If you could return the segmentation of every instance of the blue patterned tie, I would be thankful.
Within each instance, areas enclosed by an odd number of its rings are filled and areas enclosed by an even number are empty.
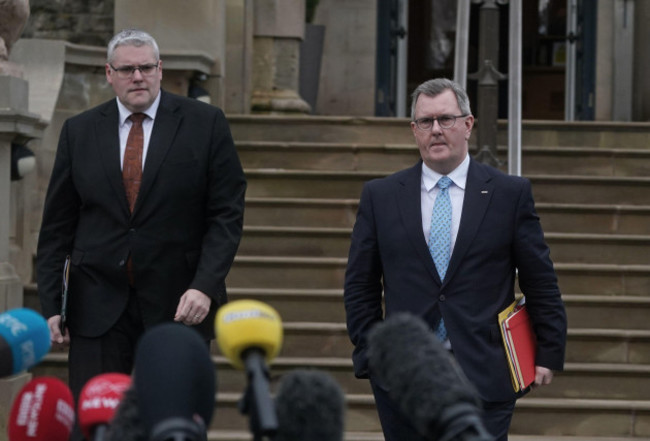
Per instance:
[[[437,183],[440,190],[435,200],[432,216],[429,240],[429,250],[432,256],[441,280],[444,280],[448,267],[451,251],[451,230],[452,210],[449,190],[452,180],[446,176],[442,176]],[[447,332],[441,317],[441,319],[436,333],[441,342],[447,340]]]

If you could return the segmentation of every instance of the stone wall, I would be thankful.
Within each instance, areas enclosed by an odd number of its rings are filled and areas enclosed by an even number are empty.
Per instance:
[[[62,40],[78,44],[105,47],[114,33],[114,0],[30,0],[31,15],[21,38],[37,38]]]

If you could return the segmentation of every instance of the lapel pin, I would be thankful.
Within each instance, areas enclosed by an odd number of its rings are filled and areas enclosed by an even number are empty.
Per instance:
[[[482,194],[486,194],[489,192],[486,190],[482,190],[481,192]]]

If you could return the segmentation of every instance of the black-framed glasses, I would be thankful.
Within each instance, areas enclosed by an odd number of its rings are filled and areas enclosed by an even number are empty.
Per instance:
[[[453,127],[457,118],[467,117],[470,114],[463,114],[461,115],[442,115],[436,118],[430,117],[426,117],[414,120],[416,127],[421,130],[430,130],[433,126],[435,121],[437,120],[440,127],[444,129],[448,129]]]
[[[151,64],[147,64],[136,66],[132,66],[128,65],[117,68],[109,63],[109,66],[116,72],[118,77],[125,79],[133,76],[136,70],[139,70],[142,76],[148,76],[153,75],[158,67],[158,63]]]

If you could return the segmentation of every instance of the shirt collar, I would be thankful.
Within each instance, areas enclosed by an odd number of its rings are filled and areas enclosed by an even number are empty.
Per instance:
[[[120,126],[124,125],[129,116],[133,113],[125,107],[116,96],[116,100],[119,112],[119,116]],[[159,91],[158,95],[150,107],[141,113],[145,113],[150,119],[154,120],[160,101],[161,96],[161,92]]]
[[[466,185],[470,159],[469,154],[468,153],[465,158],[457,168],[447,175],[451,179],[455,185],[464,190]],[[436,185],[438,181],[443,175],[431,169],[422,161],[422,182],[427,192],[431,191]]]

